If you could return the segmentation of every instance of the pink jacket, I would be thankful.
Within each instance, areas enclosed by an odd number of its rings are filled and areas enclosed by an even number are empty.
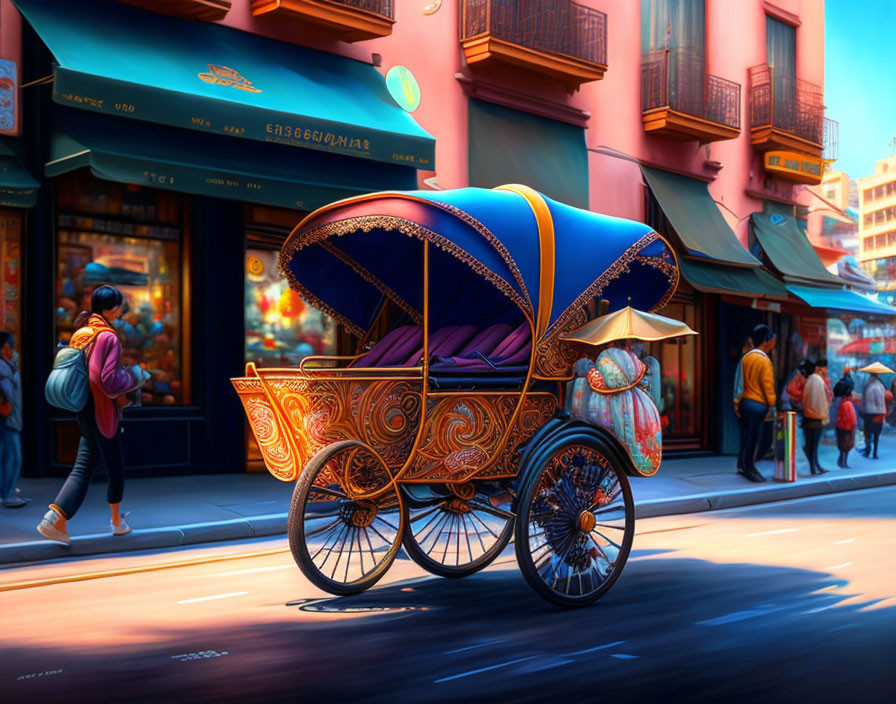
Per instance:
[[[115,399],[122,395],[138,388],[141,384],[128,369],[121,366],[122,349],[117,333],[101,315],[93,314],[86,325],[75,332],[70,342],[70,346],[83,349],[93,344],[87,352],[90,385],[94,402],[97,427],[106,438],[112,438],[117,432],[121,417],[121,408]]]

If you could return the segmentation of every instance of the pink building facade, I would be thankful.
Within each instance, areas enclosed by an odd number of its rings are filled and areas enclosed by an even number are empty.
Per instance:
[[[700,340],[652,347],[663,368],[663,419],[668,450],[731,451],[737,442],[730,400],[734,367],[748,332],[758,322],[770,323],[790,342],[778,360],[780,376],[801,356],[824,347],[824,321],[783,288],[782,275],[815,284],[817,272],[783,272],[771,216],[796,229],[793,186],[821,180],[825,7],[817,0],[272,0],[91,0],[80,10],[56,0],[0,0],[0,55],[19,66],[19,133],[10,148],[41,183],[37,204],[16,211],[28,262],[20,281],[23,320],[57,318],[52,343],[65,338],[65,321],[78,304],[86,264],[146,270],[146,290],[133,283],[133,305],[166,327],[150,366],[160,369],[136,427],[170,439],[145,472],[241,471],[256,458],[237,406],[217,380],[236,375],[245,360],[284,366],[311,352],[332,352],[351,344],[344,332],[291,295],[276,273],[275,250],[304,213],[326,201],[316,181],[327,182],[331,200],[355,193],[401,187],[440,189],[522,182],[579,207],[648,223],[671,241],[682,262],[682,286],[665,312],[701,331]],[[410,109],[394,119],[417,144],[426,133],[434,140],[434,158],[396,164],[361,153],[333,163],[282,133],[261,146],[224,112],[226,134],[210,135],[216,122],[197,112],[191,125],[173,120],[180,107],[141,114],[141,104],[108,96],[105,102],[61,89],[66,69],[91,53],[64,46],[76,32],[90,33],[91,50],[124,51],[101,34],[116,22],[143,24],[196,40],[206,53],[196,68],[135,33],[134,53],[151,57],[153,73],[138,90],[182,90],[180,82],[208,69],[203,79],[247,91],[285,70],[296,77],[296,93],[321,87],[301,114],[327,113],[327,90],[347,101],[344,119],[329,112],[326,119],[347,124]],[[128,168],[112,169],[100,157],[104,131],[133,136],[136,144],[181,140],[184,162],[226,152],[235,175],[198,176],[205,161],[175,178],[140,162],[156,155],[128,151]],[[71,458],[72,429],[37,403],[27,412],[40,446],[30,463],[42,473],[59,472]],[[286,178],[294,156],[297,185],[286,197],[246,194],[241,174],[269,168]],[[49,365],[45,325],[28,335],[37,367]],[[245,351],[210,343],[218,329],[247,343]],[[64,154],[68,125],[92,145]],[[382,79],[392,68],[400,75],[386,107]],[[328,85],[329,76],[364,76],[362,83]],[[111,242],[112,231],[144,233]],[[38,262],[67,261],[54,272]],[[238,109],[249,99],[231,91]],[[36,388],[40,374],[25,371]]]

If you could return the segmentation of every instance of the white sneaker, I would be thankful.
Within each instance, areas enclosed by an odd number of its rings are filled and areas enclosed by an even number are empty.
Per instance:
[[[112,530],[114,536],[122,536],[131,532],[132,530],[125,520],[129,512],[121,512],[121,522],[117,525],[110,521],[110,527]]]
[[[19,508],[25,506],[27,502],[21,498],[14,495],[2,501],[3,506],[9,508]]]
[[[71,539],[67,532],[58,528],[57,523],[61,517],[56,512],[51,509],[46,513],[37,527],[38,532],[46,538],[52,540],[68,545],[71,545]]]

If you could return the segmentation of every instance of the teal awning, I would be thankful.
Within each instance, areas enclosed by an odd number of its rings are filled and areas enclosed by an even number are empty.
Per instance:
[[[682,243],[690,255],[730,265],[750,267],[760,266],[760,262],[742,246],[722,215],[709,193],[707,184],[702,181],[642,165],[641,169],[647,184]]]
[[[749,217],[753,233],[774,268],[783,275],[785,279],[798,284],[812,284],[842,287],[846,282],[827,271],[805,234],[798,226],[794,218],[778,213],[754,213]]]
[[[226,136],[295,146],[426,169],[434,169],[434,140],[388,94],[384,78],[370,65],[341,56],[272,40],[220,25],[191,22],[108,1],[86,0],[13,0],[55,57],[54,101],[78,108]],[[135,122],[133,139],[143,139]]]
[[[45,168],[46,175],[51,177],[88,166],[97,178],[191,193],[304,210],[311,210],[342,198],[383,189],[413,189],[416,185],[416,171],[411,167],[379,163],[351,157],[288,149],[272,144],[261,144],[214,135],[198,135],[191,131],[149,124],[142,126],[140,140],[134,139],[131,120],[95,115],[59,107],[54,115],[50,159]]]
[[[584,129],[576,126],[476,99],[470,99],[468,106],[469,185],[489,188],[512,183],[524,183],[552,198],[573,206],[585,209],[589,208],[588,159]]]
[[[32,208],[36,203],[37,195],[40,185],[22,165],[13,151],[0,141],[0,206],[24,208]]]
[[[896,308],[870,299],[853,291],[842,289],[817,288],[795,285],[787,285],[787,290],[813,308],[828,309],[869,314],[892,316],[896,316]]]
[[[787,289],[778,279],[759,267],[737,267],[710,263],[681,257],[678,263],[682,275],[695,289],[706,292],[752,297],[782,299],[787,299]]]

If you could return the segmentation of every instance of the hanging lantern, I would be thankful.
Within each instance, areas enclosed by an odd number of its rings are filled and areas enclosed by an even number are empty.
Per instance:
[[[305,305],[298,293],[291,289],[287,288],[281,293],[278,304],[278,309],[282,317],[290,319],[299,317],[305,311]]]

